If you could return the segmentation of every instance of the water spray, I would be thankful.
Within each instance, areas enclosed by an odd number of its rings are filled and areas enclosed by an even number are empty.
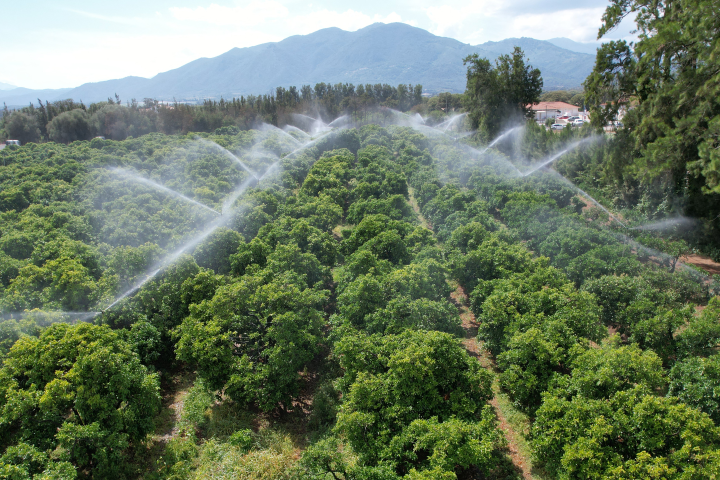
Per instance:
[[[147,178],[141,176],[129,170],[118,167],[108,169],[115,174],[121,175],[131,180],[147,185],[176,197],[212,212],[218,215],[222,214],[208,206],[201,203],[178,192]]]
[[[137,282],[114,301],[109,306],[102,310],[103,313],[109,310],[126,298],[136,292],[184,254],[194,248],[206,239],[219,228],[225,226],[232,220],[233,206],[235,202],[248,188],[256,186],[262,178],[264,178],[279,165],[280,159],[266,170],[260,179],[256,177],[248,178],[236,188],[224,203],[222,215],[206,226],[204,230],[177,249],[154,266],[148,274],[144,275],[143,279]]]
[[[497,144],[501,141],[506,137],[523,128],[523,126],[516,126],[518,127],[513,127],[508,130],[504,132],[495,139],[489,144],[487,146],[480,154],[481,155],[488,151],[491,148]]]
[[[290,132],[294,132],[300,134],[308,140],[311,138],[309,134],[308,133],[293,125],[288,125],[283,126],[283,130],[289,133]]]
[[[349,122],[347,122],[350,117],[347,115],[342,115],[329,123],[329,124],[326,125],[331,128],[335,128],[338,127],[343,126],[348,123]]]
[[[461,114],[453,115],[453,116],[446,120],[435,126],[435,128],[441,130],[442,132],[446,132],[449,128],[451,128],[454,123],[460,118],[467,116],[467,113],[463,113]]]
[[[695,221],[689,218],[680,215],[675,217],[643,225],[633,227],[628,230],[655,231],[659,231],[668,229],[672,227],[680,226],[684,226],[689,227],[694,225]]]
[[[70,311],[48,311],[33,310],[21,312],[12,312],[0,315],[0,321],[29,318],[33,319],[37,322],[49,325],[53,323],[80,322],[89,322],[102,313],[97,311],[82,312]]]
[[[270,132],[268,131],[274,132],[280,134],[289,139],[296,144],[303,144],[298,139],[294,137],[284,130],[277,127],[273,125],[265,123],[261,123],[259,129],[264,132]]]
[[[252,170],[243,162],[238,157],[228,150],[216,143],[212,141],[198,137],[197,136],[196,140],[222,153],[234,161],[244,169],[248,173],[257,179],[256,173]]]
[[[328,131],[331,127],[323,122],[322,120],[313,118],[303,114],[296,113],[292,113],[291,116],[302,123],[306,124],[309,122],[310,127],[309,128],[311,135],[322,132]]]
[[[334,135],[337,131],[344,130],[344,127],[331,131],[326,133],[305,144],[293,151],[286,155],[284,158],[288,159],[294,155],[304,150],[313,146],[317,143],[330,135]]]
[[[573,142],[561,151],[550,156],[543,160],[538,164],[534,166],[529,170],[524,173],[523,176],[527,176],[532,174],[542,168],[550,164],[559,158],[563,156],[573,150],[584,144],[593,142],[598,140],[596,137],[590,137]]]
[[[545,171],[552,173],[560,179],[571,186],[576,190],[582,195],[589,200],[595,205],[605,212],[608,216],[619,224],[624,228],[627,229],[627,225],[622,222],[601,204],[591,196],[587,193],[578,187],[568,179],[556,171],[545,167]]]

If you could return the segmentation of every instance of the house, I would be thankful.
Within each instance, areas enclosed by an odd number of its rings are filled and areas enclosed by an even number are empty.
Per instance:
[[[618,109],[617,114],[613,120],[617,122],[622,120],[626,114],[630,109],[635,108],[631,105],[626,104],[628,103],[623,103],[619,105]],[[603,103],[599,106],[604,109],[607,107],[607,103]]]
[[[549,118],[556,118],[562,116],[580,116],[580,107],[563,102],[541,102],[537,104],[529,105],[528,106],[535,114],[535,121],[542,122]]]

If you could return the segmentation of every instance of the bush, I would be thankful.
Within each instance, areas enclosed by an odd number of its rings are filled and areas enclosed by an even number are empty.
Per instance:
[[[88,140],[91,136],[91,131],[88,114],[83,109],[77,109],[66,112],[64,112],[54,118],[47,125],[48,136],[54,141],[60,143],[70,143],[77,140]]]
[[[12,139],[19,140],[23,144],[40,141],[40,135],[41,135],[38,122],[35,116],[27,113],[19,112],[13,112],[5,122],[5,130],[9,138]]]

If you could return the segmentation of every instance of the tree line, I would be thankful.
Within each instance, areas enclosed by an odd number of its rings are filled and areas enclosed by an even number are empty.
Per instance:
[[[720,261],[720,176],[717,133],[720,115],[715,97],[715,86],[720,76],[714,40],[717,36],[717,7],[710,1],[654,2],[616,0],[606,10],[599,33],[599,39],[619,25],[622,20],[633,15],[640,36],[638,42],[608,41],[598,50],[594,69],[584,83],[584,92],[543,92],[540,72],[527,65],[520,50],[498,58],[494,65],[476,55],[466,58],[468,77],[465,106],[473,129],[477,129],[483,141],[489,142],[510,126],[526,124],[533,138],[540,141],[532,149],[545,149],[556,142],[536,129],[528,105],[544,100],[567,101],[589,109],[590,123],[584,129],[602,137],[603,141],[564,156],[555,165],[560,173],[629,219],[647,222],[682,215],[696,219],[694,226],[668,232],[676,239],[688,242],[694,250]],[[603,132],[612,125],[612,134]]]
[[[123,104],[118,96],[86,106],[82,103],[66,100],[44,103],[38,98],[38,104],[11,111],[5,106],[0,123],[0,139],[17,139],[22,143],[46,141],[65,143],[101,136],[111,139],[120,140],[155,132],[170,134],[193,132],[211,132],[219,128],[232,126],[247,130],[261,122],[279,125],[289,123],[291,113],[302,113],[323,118],[328,122],[345,113],[355,113],[381,106],[407,111],[423,103],[422,85],[405,85],[371,84],[363,85],[318,83],[313,87],[306,84],[299,89],[279,87],[271,94],[243,96],[226,100],[205,99],[199,106],[176,102],[161,102],[147,97],[142,103],[134,99]]]

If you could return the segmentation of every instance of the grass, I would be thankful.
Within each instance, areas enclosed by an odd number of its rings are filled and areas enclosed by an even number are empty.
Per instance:
[[[528,416],[516,408],[513,404],[508,395],[502,392],[496,375],[493,384],[493,389],[495,397],[496,408],[504,419],[513,433],[513,445],[517,450],[518,455],[530,463],[531,478],[539,480],[551,480],[543,471],[532,464],[532,449],[527,439],[530,430],[531,422]]]
[[[236,479],[240,478],[250,480],[277,479],[291,478],[292,467],[298,458],[299,454],[290,435],[269,431],[259,435],[256,447],[249,452],[240,447],[213,439],[209,440],[202,447],[197,462],[199,466],[194,473],[193,478],[200,479]]]
[[[292,467],[300,456],[301,448],[305,443],[304,436],[296,432],[295,418],[274,417],[260,412],[248,410],[226,398],[220,398],[199,380],[192,382],[194,375],[189,375],[177,381],[178,389],[168,395],[167,403],[174,402],[162,411],[157,420],[158,428],[145,453],[149,454],[144,464],[145,478],[157,480],[212,479],[240,478],[253,480],[290,478]],[[238,442],[233,434],[240,431],[249,438],[250,442]]]
[[[420,208],[416,198],[415,198],[413,189],[408,186],[409,199],[408,201],[410,205],[415,212],[422,226],[425,228],[432,230],[430,225],[420,212]]]

